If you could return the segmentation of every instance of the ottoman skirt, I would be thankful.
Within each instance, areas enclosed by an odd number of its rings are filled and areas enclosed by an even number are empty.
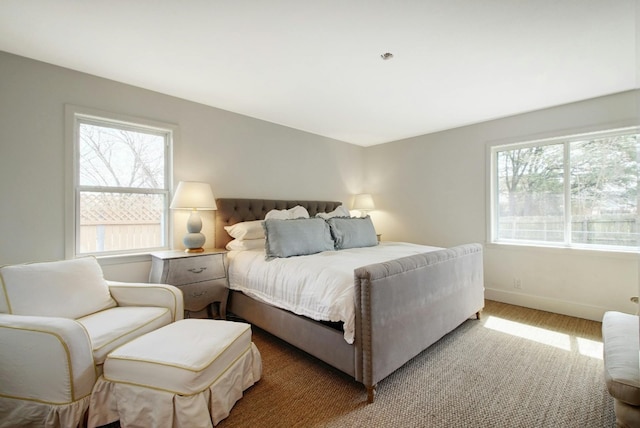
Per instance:
[[[243,391],[260,379],[262,370],[260,353],[251,341],[251,329],[249,324],[218,320],[186,319],[171,324],[142,336],[114,350],[105,361],[103,374],[98,380],[93,390],[89,413],[89,427],[100,426],[120,420],[121,426],[186,427],[211,427],[228,416],[235,402],[242,397]]]

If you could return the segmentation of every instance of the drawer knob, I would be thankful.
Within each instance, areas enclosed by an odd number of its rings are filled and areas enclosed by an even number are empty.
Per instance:
[[[191,272],[197,274],[201,273],[207,269],[206,267],[202,267],[200,268],[194,268],[188,269],[190,273]]]

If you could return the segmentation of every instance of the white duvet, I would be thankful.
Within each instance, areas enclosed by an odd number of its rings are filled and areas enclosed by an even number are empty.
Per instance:
[[[228,252],[229,266],[229,281],[231,289],[240,291],[261,301],[319,321],[343,321],[344,337],[348,343],[353,343],[355,327],[354,268],[407,256],[437,250],[441,248],[406,243],[386,242],[374,247],[321,252],[313,255],[273,259],[265,262],[265,250],[232,251]]]

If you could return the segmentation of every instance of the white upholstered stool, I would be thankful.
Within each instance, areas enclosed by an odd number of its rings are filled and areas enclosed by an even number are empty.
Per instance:
[[[116,349],[106,357],[103,374],[96,383],[92,394],[89,415],[89,427],[99,426],[120,420],[121,426],[176,427],[211,427],[228,416],[232,406],[243,396],[243,391],[259,380],[262,372],[261,357],[256,347],[251,341],[251,329],[249,324],[219,320],[185,319],[146,334]]]
[[[640,350],[639,327],[640,320],[638,316],[614,311],[609,311],[604,314],[602,325],[604,365],[605,380],[608,391],[614,399],[614,408],[616,416],[616,426],[621,427],[640,427],[640,361],[639,354]]]

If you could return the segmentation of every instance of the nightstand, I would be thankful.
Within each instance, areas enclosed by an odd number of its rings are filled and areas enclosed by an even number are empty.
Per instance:
[[[185,318],[198,316],[203,314],[210,318],[214,315],[212,308],[213,304],[219,303],[218,314],[222,319],[226,319],[226,307],[229,294],[226,265],[226,250],[207,250],[200,253],[186,253],[182,251],[165,251],[151,253],[152,259],[152,265],[149,279],[149,283],[162,283],[177,286],[183,293],[184,300]]]

